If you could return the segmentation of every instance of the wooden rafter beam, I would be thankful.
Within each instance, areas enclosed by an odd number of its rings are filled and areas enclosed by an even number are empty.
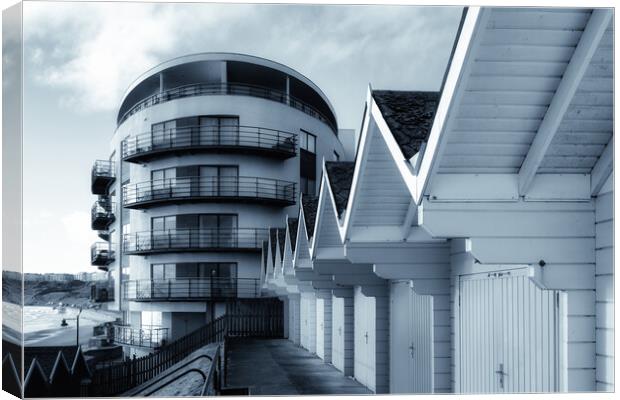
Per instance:
[[[592,196],[596,196],[613,170],[613,136],[612,138],[605,148],[591,172],[591,180],[590,187]]]
[[[519,193],[522,197],[527,193],[567,110],[597,48],[609,24],[612,14],[611,9],[595,9],[592,14],[559,84],[525,159],[519,171]]]

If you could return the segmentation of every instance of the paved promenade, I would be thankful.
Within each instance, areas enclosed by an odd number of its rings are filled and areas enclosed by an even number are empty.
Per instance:
[[[227,387],[250,387],[250,395],[277,395],[362,394],[372,394],[368,389],[351,378],[345,376],[330,364],[326,364],[319,358],[285,339],[263,339],[244,338],[231,341],[229,346]]]

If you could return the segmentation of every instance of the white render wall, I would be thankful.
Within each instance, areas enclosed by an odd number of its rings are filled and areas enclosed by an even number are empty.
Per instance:
[[[614,278],[613,249],[613,173],[604,185],[596,199],[596,391],[614,391],[614,299],[613,284]]]
[[[115,302],[112,309],[119,309],[121,286],[120,255],[122,237],[121,194],[122,190],[121,163],[121,141],[128,137],[150,132],[152,124],[173,119],[202,115],[238,115],[240,126],[254,126],[280,130],[299,134],[301,129],[317,135],[316,153],[317,191],[322,159],[332,160],[334,149],[343,157],[345,153],[341,143],[329,127],[315,118],[284,104],[268,100],[245,96],[212,95],[188,97],[169,101],[149,107],[131,116],[118,127],[111,140],[111,153],[115,152],[117,178],[110,190],[116,192],[116,220],[109,229],[115,231],[111,238],[117,255],[115,262],[109,266],[115,278]],[[299,151],[297,156],[283,160],[262,155],[205,153],[176,156],[170,155],[154,158],[145,164],[123,163],[123,168],[129,168],[130,184],[151,180],[151,171],[164,168],[193,165],[239,165],[239,176],[261,177],[296,182],[299,194]],[[152,217],[168,215],[198,213],[238,213],[238,228],[265,228],[284,225],[284,216],[297,214],[298,206],[278,207],[234,202],[218,204],[204,202],[152,207],[145,210],[129,210],[132,233],[150,230],[150,221]],[[238,278],[259,278],[260,254],[231,253],[173,253],[145,256],[129,256],[130,279],[145,279],[149,277],[151,264],[167,262],[238,262]],[[127,303],[121,306],[127,310]]]

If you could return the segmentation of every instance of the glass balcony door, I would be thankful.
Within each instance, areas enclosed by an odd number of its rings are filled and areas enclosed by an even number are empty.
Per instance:
[[[239,145],[239,117],[222,117],[206,116],[199,118],[200,134],[200,145]]]
[[[168,121],[152,125],[151,132],[151,139],[153,148],[170,147],[174,144],[176,137],[176,120]]]
[[[165,217],[160,217],[152,218],[152,244],[153,249],[165,249],[175,245],[175,243],[178,239],[176,233],[176,216],[167,216]]]
[[[177,173],[176,168],[168,168],[166,169],[156,170],[151,172],[151,187],[150,191],[152,200],[163,199],[167,199],[175,194],[176,182],[176,177]]]
[[[219,175],[217,166],[200,166],[201,195],[203,196],[210,197],[217,196],[219,192],[218,177]]]
[[[239,190],[238,167],[234,166],[218,166],[219,178],[219,195],[227,197],[234,197],[238,196]]]

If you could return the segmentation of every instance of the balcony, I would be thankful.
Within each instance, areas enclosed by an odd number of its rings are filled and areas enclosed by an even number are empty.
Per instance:
[[[248,298],[255,298],[261,296],[260,279],[238,278],[200,278],[183,278],[155,280],[132,280],[123,282],[123,298],[134,301],[203,301],[213,299]]]
[[[249,126],[193,126],[173,128],[161,131],[144,133],[122,140],[122,156],[124,161],[135,162],[145,162],[164,154],[183,154],[203,152],[223,151],[237,153],[262,154],[282,159],[295,157],[297,148],[297,135],[293,133],[265,128]]]
[[[107,266],[112,263],[115,259],[115,253],[110,243],[102,242],[97,242],[91,246],[91,265],[98,266],[100,270],[108,271]]]
[[[121,325],[114,325],[114,329],[113,340],[115,344],[149,348],[156,349],[162,347],[168,340],[168,328],[154,327],[132,328],[131,326]]]
[[[156,180],[123,186],[123,206],[127,208],[141,209],[165,203],[202,202],[246,202],[284,206],[294,205],[296,201],[296,183],[265,178],[252,177],[222,176],[218,177],[208,176],[187,177]]]
[[[110,201],[109,197],[102,197],[97,200],[93,205],[91,209],[91,229],[99,231],[103,231],[107,230],[110,225],[114,222],[115,218],[114,209],[116,204]]]
[[[103,160],[97,160],[94,164],[91,171],[91,190],[93,194],[102,195],[107,195],[109,188],[115,179],[115,164],[113,161]]]
[[[144,109],[169,101],[187,97],[213,95],[237,95],[253,97],[269,100],[284,104],[296,109],[328,125],[336,135],[338,130],[334,119],[327,116],[308,103],[287,94],[286,92],[275,89],[262,86],[239,83],[225,82],[227,83],[200,83],[184,85],[151,95],[138,102],[125,112],[118,120],[118,124],[121,124],[132,115]]]
[[[178,229],[138,232],[124,235],[123,246],[125,254],[134,255],[145,255],[158,253],[185,252],[259,252],[262,247],[262,241],[268,239],[268,230],[260,228],[236,228],[232,229],[220,228],[206,228],[204,229]]]
[[[98,230],[97,233],[98,237],[102,239],[102,240],[109,241],[110,239],[110,231],[108,230]]]

